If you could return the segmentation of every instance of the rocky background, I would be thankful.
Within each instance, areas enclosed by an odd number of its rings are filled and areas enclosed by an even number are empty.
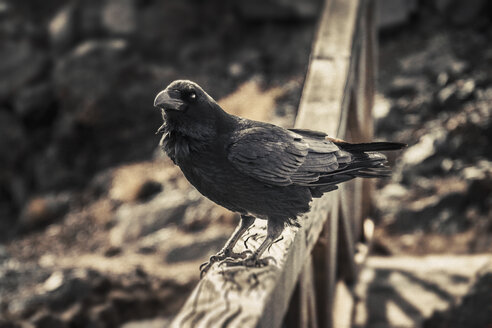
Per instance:
[[[161,120],[159,112],[151,107],[155,94],[175,78],[189,78],[199,83],[230,112],[287,126],[292,125],[301,91],[320,2],[191,0],[171,1],[142,0],[30,1],[0,0],[0,327],[138,327],[165,326],[179,308],[198,280],[198,265],[223,245],[237,223],[235,215],[209,202],[191,188],[174,166],[157,151],[158,136],[153,135]],[[429,252],[475,253],[492,251],[492,166],[490,157],[492,89],[492,41],[491,6],[485,1],[476,0],[463,7],[460,1],[435,1],[424,4],[409,2],[386,13],[381,5],[380,92],[375,110],[377,138],[410,144],[395,162],[395,176],[389,181],[381,181],[374,216],[379,223],[374,251],[379,254],[421,254]]]
[[[429,12],[421,9],[413,22],[395,34],[387,35],[383,33],[380,51],[379,84],[380,94],[375,108],[377,136],[382,139],[403,141],[409,145],[395,166],[392,182],[380,181],[380,186],[384,186],[377,194],[375,204],[379,211],[378,241],[383,253],[396,254],[410,252],[416,254],[449,252],[456,253],[492,252],[492,166],[490,149],[492,140],[492,33],[490,5],[486,6],[486,2],[467,3],[436,1],[436,10]]]

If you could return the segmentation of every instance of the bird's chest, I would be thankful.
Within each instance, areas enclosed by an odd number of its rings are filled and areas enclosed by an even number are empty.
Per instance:
[[[175,149],[175,162],[181,169],[187,179],[200,191],[205,194],[212,192],[218,184],[222,184],[224,179],[222,179],[226,164],[227,164],[224,160],[221,149],[213,144],[195,144],[187,140],[180,140],[176,142]]]
[[[162,144],[163,148],[175,164],[179,166],[184,175],[191,184],[202,194],[213,201],[233,211],[243,212],[243,207],[238,202],[238,192],[244,191],[247,184],[243,177],[231,164],[227,157],[224,147],[218,142],[213,141],[209,142],[196,142],[189,138],[177,138],[175,134],[169,133],[163,140]]]
[[[189,145],[180,150],[176,149],[176,163],[180,168],[187,179],[199,192],[213,201],[232,210],[236,210],[232,205],[233,201],[230,197],[234,197],[234,192],[236,188],[235,181],[230,181],[237,175],[220,148],[212,144],[202,147],[198,149],[192,145]]]

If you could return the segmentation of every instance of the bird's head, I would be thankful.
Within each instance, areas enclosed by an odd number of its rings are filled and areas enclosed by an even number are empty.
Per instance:
[[[164,123],[157,132],[164,132],[167,130],[174,130],[178,131],[182,134],[197,138],[202,138],[212,137],[216,135],[218,129],[222,129],[229,122],[230,117],[199,85],[194,82],[186,80],[177,80],[168,85],[165,89],[158,93],[154,100],[154,106],[161,109]]]
[[[201,115],[206,115],[216,103],[199,85],[191,81],[185,80],[176,80],[170,84],[163,90],[158,93],[154,101],[154,106],[163,110],[167,115],[178,116],[199,117]]]
[[[200,136],[213,135],[217,129],[217,125],[224,121],[227,115],[214,100],[197,84],[191,81],[185,80],[176,80],[170,84],[162,91],[157,94],[154,101],[154,106],[161,109],[163,113],[164,125],[157,131],[162,133],[164,128],[178,130],[183,134],[195,137]]]

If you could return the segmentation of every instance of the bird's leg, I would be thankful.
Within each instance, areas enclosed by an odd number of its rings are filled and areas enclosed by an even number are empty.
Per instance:
[[[211,256],[208,262],[203,263],[200,267],[201,277],[207,272],[214,263],[223,260],[227,258],[245,258],[248,251],[241,253],[236,253],[232,251],[234,247],[240,238],[248,229],[254,222],[255,218],[252,216],[245,215],[241,215],[241,218],[239,228],[234,234],[228,241],[222,250],[215,255]]]
[[[236,253],[232,251],[234,247],[241,237],[251,226],[254,223],[255,219],[253,216],[241,215],[240,226],[239,228],[229,240],[221,251],[214,256],[217,257],[221,257],[228,258],[226,257],[239,258],[243,258],[246,256],[244,252],[242,253]]]
[[[233,266],[238,266],[240,265],[248,267],[260,267],[264,266],[268,264],[268,258],[260,259],[262,255],[277,239],[282,233],[284,229],[284,222],[279,220],[269,220],[267,226],[267,235],[265,239],[255,252],[254,252],[249,256],[241,260],[232,262],[233,261],[228,261],[227,264]]]

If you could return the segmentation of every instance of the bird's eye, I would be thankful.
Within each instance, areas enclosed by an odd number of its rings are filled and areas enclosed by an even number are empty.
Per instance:
[[[190,92],[188,96],[189,99],[193,101],[196,100],[197,96],[195,92]]]

